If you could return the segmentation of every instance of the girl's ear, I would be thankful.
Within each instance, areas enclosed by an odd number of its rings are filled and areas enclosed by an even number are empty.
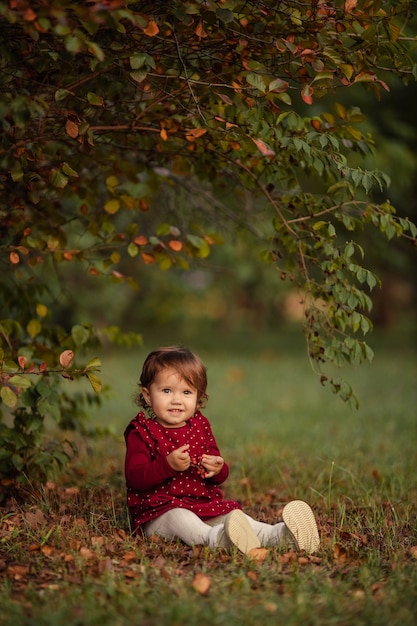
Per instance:
[[[150,406],[150,396],[148,388],[144,387],[142,387],[142,394],[147,404]]]

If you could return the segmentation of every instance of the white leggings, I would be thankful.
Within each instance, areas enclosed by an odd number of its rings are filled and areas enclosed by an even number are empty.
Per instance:
[[[146,536],[158,535],[168,540],[181,539],[186,545],[206,545],[212,548],[224,546],[224,523],[225,515],[215,517],[204,521],[191,511],[183,508],[175,508],[144,524],[143,529]],[[286,540],[285,529],[285,524],[282,522],[272,525],[258,521],[245,514],[248,521],[260,541],[261,546],[268,546],[277,545]]]

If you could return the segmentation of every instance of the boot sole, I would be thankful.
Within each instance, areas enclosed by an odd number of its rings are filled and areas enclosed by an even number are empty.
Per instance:
[[[253,548],[258,548],[261,546],[259,539],[248,522],[244,513],[241,510],[237,509],[227,515],[224,523],[225,533],[227,538],[232,546],[235,546],[241,553],[248,554]]]
[[[297,551],[303,550],[307,553],[313,553],[317,551],[320,545],[320,541],[317,526],[314,515],[309,505],[305,502],[296,500],[289,503],[283,509],[282,517],[285,524],[291,534],[295,544]]]

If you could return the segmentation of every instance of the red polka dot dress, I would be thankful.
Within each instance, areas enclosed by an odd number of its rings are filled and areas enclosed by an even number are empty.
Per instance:
[[[197,467],[191,465],[186,471],[178,472],[171,468],[166,458],[172,451],[185,444],[190,444],[189,455],[193,458],[206,454],[220,456],[219,450],[207,418],[198,411],[181,428],[165,428],[152,418],[147,418],[142,411],[131,421],[125,432],[126,448],[125,471],[127,490],[127,504],[135,529],[173,508],[185,508],[195,512],[202,520],[226,514],[234,509],[241,508],[239,502],[223,499],[223,494],[219,487],[228,477],[229,469],[226,462],[217,476],[206,479],[200,474]]]

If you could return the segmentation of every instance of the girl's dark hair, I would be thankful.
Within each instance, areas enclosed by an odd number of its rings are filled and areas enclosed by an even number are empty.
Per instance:
[[[187,348],[179,345],[162,347],[151,352],[145,360],[143,366],[139,384],[141,388],[149,388],[158,373],[163,369],[172,369],[191,386],[197,390],[197,405],[200,409],[208,399],[206,392],[207,384],[207,373],[206,368],[200,358]],[[148,406],[141,391],[134,399],[138,405],[146,408]]]

